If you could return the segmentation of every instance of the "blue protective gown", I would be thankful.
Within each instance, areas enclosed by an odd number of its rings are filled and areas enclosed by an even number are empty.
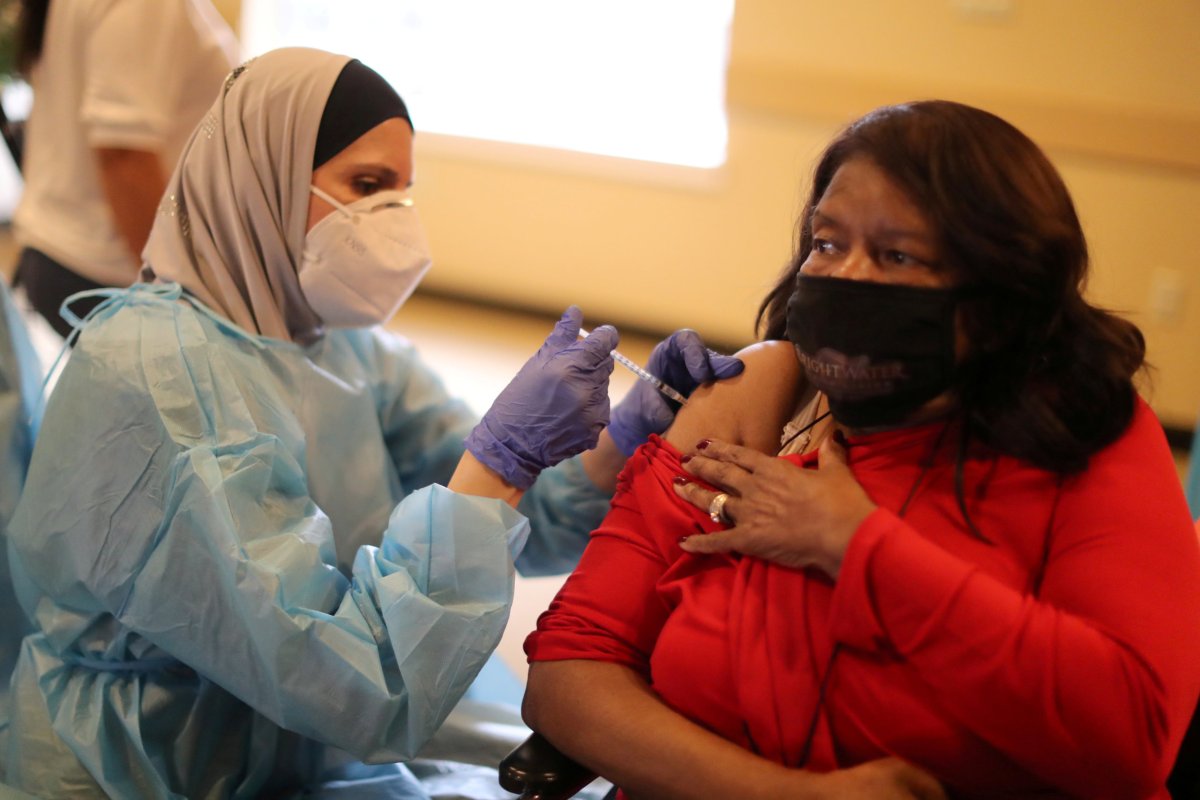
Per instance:
[[[13,594],[7,554],[7,527],[20,495],[28,467],[40,414],[41,369],[19,312],[13,304],[7,285],[0,281],[0,753],[6,736],[9,713],[9,677],[15,665],[21,640],[30,627]]]
[[[23,496],[10,529],[18,596],[39,630],[24,640],[14,680],[17,694],[6,760],[8,784],[42,797],[107,793],[119,797],[253,797],[311,787],[328,779],[326,744],[373,763],[408,759],[439,726],[500,639],[513,593],[513,554],[521,550],[531,523],[501,501],[459,495],[431,483],[448,480],[474,417],[451,397],[405,341],[378,330],[334,331],[310,348],[248,334],[181,293],[177,286],[140,285],[114,295],[87,324],[50,400]],[[571,566],[608,503],[574,460],[546,473],[526,498],[535,539],[521,557],[534,572]]]

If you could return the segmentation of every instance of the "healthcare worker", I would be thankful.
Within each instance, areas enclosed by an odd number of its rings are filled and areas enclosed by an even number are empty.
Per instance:
[[[334,765],[346,756],[376,764],[409,760],[442,722],[499,640],[513,595],[513,558],[533,572],[572,565],[609,498],[595,484],[613,481],[623,451],[671,418],[654,393],[636,390],[609,415],[607,388],[617,333],[605,325],[579,341],[580,312],[572,307],[477,425],[404,341],[374,326],[390,317],[429,268],[429,253],[408,192],[412,177],[412,126],[402,99],[376,74],[356,61],[315,50],[287,49],[266,54],[235,70],[180,158],[145,251],[144,283],[116,291],[90,315],[50,400],[10,537],[18,597],[38,630],[24,640],[14,679],[14,715],[5,759],[7,784],[40,797],[254,797],[310,791],[325,796],[365,783],[391,797],[428,797],[403,766]],[[698,382],[739,372],[741,363],[709,355],[693,334],[677,333],[651,359],[687,392]]]

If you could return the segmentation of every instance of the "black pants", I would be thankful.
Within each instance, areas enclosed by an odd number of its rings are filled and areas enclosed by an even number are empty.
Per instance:
[[[27,247],[22,250],[19,256],[14,285],[22,285],[31,304],[38,313],[45,318],[56,331],[65,338],[71,334],[72,327],[59,313],[61,305],[66,298],[78,292],[105,287],[75,273],[40,251]],[[71,305],[71,311],[81,319],[104,299],[94,297],[79,300]]]

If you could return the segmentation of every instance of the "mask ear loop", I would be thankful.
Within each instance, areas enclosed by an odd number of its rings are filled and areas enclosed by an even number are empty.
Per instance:
[[[310,191],[318,197],[331,205],[338,211],[354,220],[356,215],[344,204],[332,197],[331,195],[310,183]]]

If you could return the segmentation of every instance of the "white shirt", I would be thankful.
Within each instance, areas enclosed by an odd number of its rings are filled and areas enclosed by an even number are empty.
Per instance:
[[[117,230],[103,192],[93,148],[108,147],[156,152],[170,173],[192,131],[215,99],[238,55],[234,35],[208,0],[55,0],[50,6],[41,56],[31,74],[34,102],[26,130],[24,161],[25,189],[13,219],[17,240],[23,246],[36,248],[83,276],[101,284],[123,286],[135,281],[139,265]]]

